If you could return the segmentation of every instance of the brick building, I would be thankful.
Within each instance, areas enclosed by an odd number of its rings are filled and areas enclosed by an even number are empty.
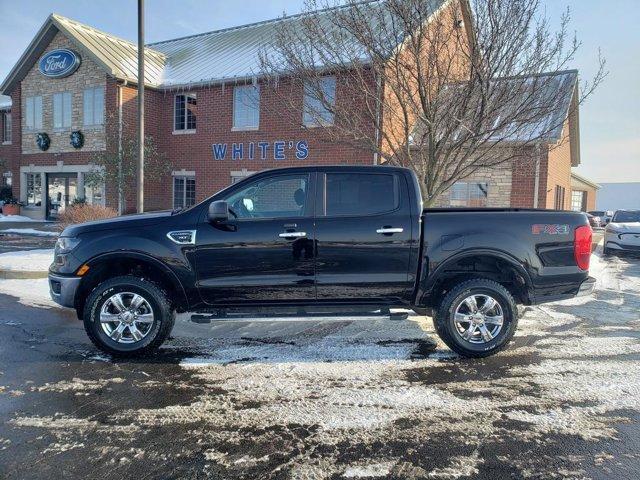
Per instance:
[[[503,146],[494,149],[493,155],[510,158],[514,155],[510,149],[517,148],[517,159],[501,164],[494,168],[481,168],[472,175],[460,181],[437,199],[436,206],[510,207],[555,209],[568,210],[572,208],[572,168],[580,165],[580,148],[578,102],[578,72],[575,70],[545,73],[544,88],[554,90],[548,97],[555,99],[556,105],[550,105],[548,118],[536,119],[536,126],[545,125],[542,131],[547,132],[534,140],[518,138],[500,138]]]
[[[596,197],[597,193],[600,188],[600,185],[572,171],[571,180],[571,210],[588,212],[596,210]]]
[[[313,164],[374,164],[378,161],[372,153],[324,140],[313,118],[307,115],[309,108],[318,108],[300,87],[297,112],[283,112],[276,93],[256,75],[261,41],[272,37],[279,21],[298,21],[299,15],[146,45],[145,50],[145,131],[171,163],[171,176],[145,185],[145,210],[188,206],[255,171],[282,166]],[[87,186],[84,179],[94,167],[92,160],[97,152],[118,151],[123,137],[135,130],[137,105],[137,45],[70,19],[51,14],[0,87],[0,117],[2,138],[0,158],[5,164],[2,180],[23,203],[21,214],[35,218],[54,218],[76,198],[84,198],[89,202],[118,207],[116,185]],[[558,136],[530,151],[540,159],[536,167],[511,168],[500,172],[485,172],[455,186],[442,203],[458,205],[515,206],[570,207],[570,168],[579,164],[577,109],[574,117],[570,114]],[[433,15],[444,15],[451,28],[469,28],[467,0],[437,0]],[[338,103],[347,86],[339,71],[323,78],[323,87]],[[131,211],[136,204],[131,188],[124,210]],[[486,198],[475,201],[477,185],[485,185]],[[328,114],[323,122],[334,121]],[[299,123],[289,121],[298,115]]]

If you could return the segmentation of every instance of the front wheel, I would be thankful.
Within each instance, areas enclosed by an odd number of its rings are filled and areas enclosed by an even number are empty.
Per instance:
[[[104,281],[93,290],[87,300],[83,317],[85,329],[92,342],[103,351],[116,356],[139,356],[159,347],[171,332],[174,322],[174,314],[167,294],[157,285],[147,280],[132,276],[121,276]]]
[[[505,348],[513,336],[517,327],[518,315],[516,303],[509,291],[499,283],[486,279],[474,279],[457,284],[447,293],[434,315],[434,325],[438,334],[445,344],[457,353],[465,357],[478,358],[490,356]]]

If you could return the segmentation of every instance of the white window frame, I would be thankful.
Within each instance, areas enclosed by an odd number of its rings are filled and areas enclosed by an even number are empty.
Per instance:
[[[191,97],[196,100],[196,107],[197,105],[197,94],[195,93],[185,92],[174,95],[173,102],[173,134],[191,134],[196,133],[197,129],[197,119],[198,115],[196,115],[196,128],[190,129],[187,128],[187,98]],[[176,128],[176,99],[180,96],[184,96],[185,98],[184,106],[185,112],[184,111],[185,119],[184,128],[180,129]]]
[[[12,142],[12,126],[13,124],[12,119],[12,115],[10,111],[3,111],[2,114],[2,145],[10,145]]]
[[[238,85],[234,87],[233,94],[233,98],[232,131],[255,130],[259,130],[260,118],[260,105],[261,95],[260,86],[257,84],[249,84],[247,85]],[[254,89],[257,93],[257,102],[256,106],[257,112],[255,122],[248,122],[249,115],[248,113],[253,106],[244,101],[248,97],[245,95],[241,95],[245,92],[252,91],[249,89]],[[240,121],[242,116],[247,123],[240,124]]]
[[[72,127],[73,105],[73,97],[70,91],[65,92],[53,93],[53,129],[58,131],[68,129]],[[57,98],[60,98],[60,104],[58,108],[60,108],[61,121],[61,125],[56,125],[56,118],[58,109],[56,108]],[[65,112],[65,106],[68,102],[68,116]]]
[[[336,101],[337,81],[335,76],[330,75],[304,82],[303,91],[303,103],[302,122],[305,127],[326,127],[334,125],[335,121],[335,115],[327,110],[324,105],[315,93],[316,87],[312,86],[310,82],[322,82],[323,96],[331,97],[326,91],[326,82],[330,82],[333,90],[332,95],[332,103],[334,106]],[[325,119],[324,115],[330,116],[330,119]]]
[[[105,95],[104,88],[100,86],[96,87],[89,87],[83,90],[83,125],[86,127],[98,127],[104,125],[105,103]],[[90,111],[88,113],[88,107],[90,107]],[[101,95],[96,95],[98,93]]]
[[[183,182],[182,199],[181,204],[182,208],[187,208],[197,203],[197,201],[195,189],[196,185],[195,184],[196,178],[194,174],[172,174],[172,208],[181,208],[176,206],[175,201],[176,191],[175,187],[177,179]],[[193,180],[194,184],[194,203],[190,205],[186,205],[187,191],[187,180]]]
[[[43,96],[33,96],[31,97],[27,97],[25,101],[25,129],[29,131],[35,131],[43,129]]]
[[[231,171],[230,173],[231,179],[231,183],[232,185],[239,182],[240,181],[247,177],[256,173],[258,172],[254,171],[250,171],[246,169],[242,169],[244,170],[235,171]]]
[[[25,173],[25,179],[26,203],[28,208],[37,208],[41,207],[45,199],[43,198],[45,194],[43,186],[43,180],[42,175],[39,171],[34,173]],[[32,176],[32,184],[34,188],[33,197],[33,201],[31,204],[29,201],[29,177]],[[36,184],[36,179],[38,180],[40,188],[40,205],[37,205],[35,188]]]

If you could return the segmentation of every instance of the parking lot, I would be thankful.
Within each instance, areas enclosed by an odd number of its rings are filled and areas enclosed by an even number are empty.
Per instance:
[[[510,349],[486,360],[462,360],[438,343],[429,318],[411,317],[411,321],[359,320],[277,322],[231,321],[200,325],[179,318],[171,341],[153,358],[118,362],[100,353],[89,342],[73,312],[58,308],[48,298],[45,280],[0,280],[0,477],[5,478],[231,478],[574,478],[640,478],[640,259],[593,257],[592,272],[599,279],[595,296],[527,309]]]

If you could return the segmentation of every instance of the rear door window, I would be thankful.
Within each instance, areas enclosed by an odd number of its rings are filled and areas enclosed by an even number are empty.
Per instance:
[[[393,211],[398,208],[399,204],[398,184],[396,175],[392,174],[364,173],[326,173],[326,216],[369,215],[380,214]]]

